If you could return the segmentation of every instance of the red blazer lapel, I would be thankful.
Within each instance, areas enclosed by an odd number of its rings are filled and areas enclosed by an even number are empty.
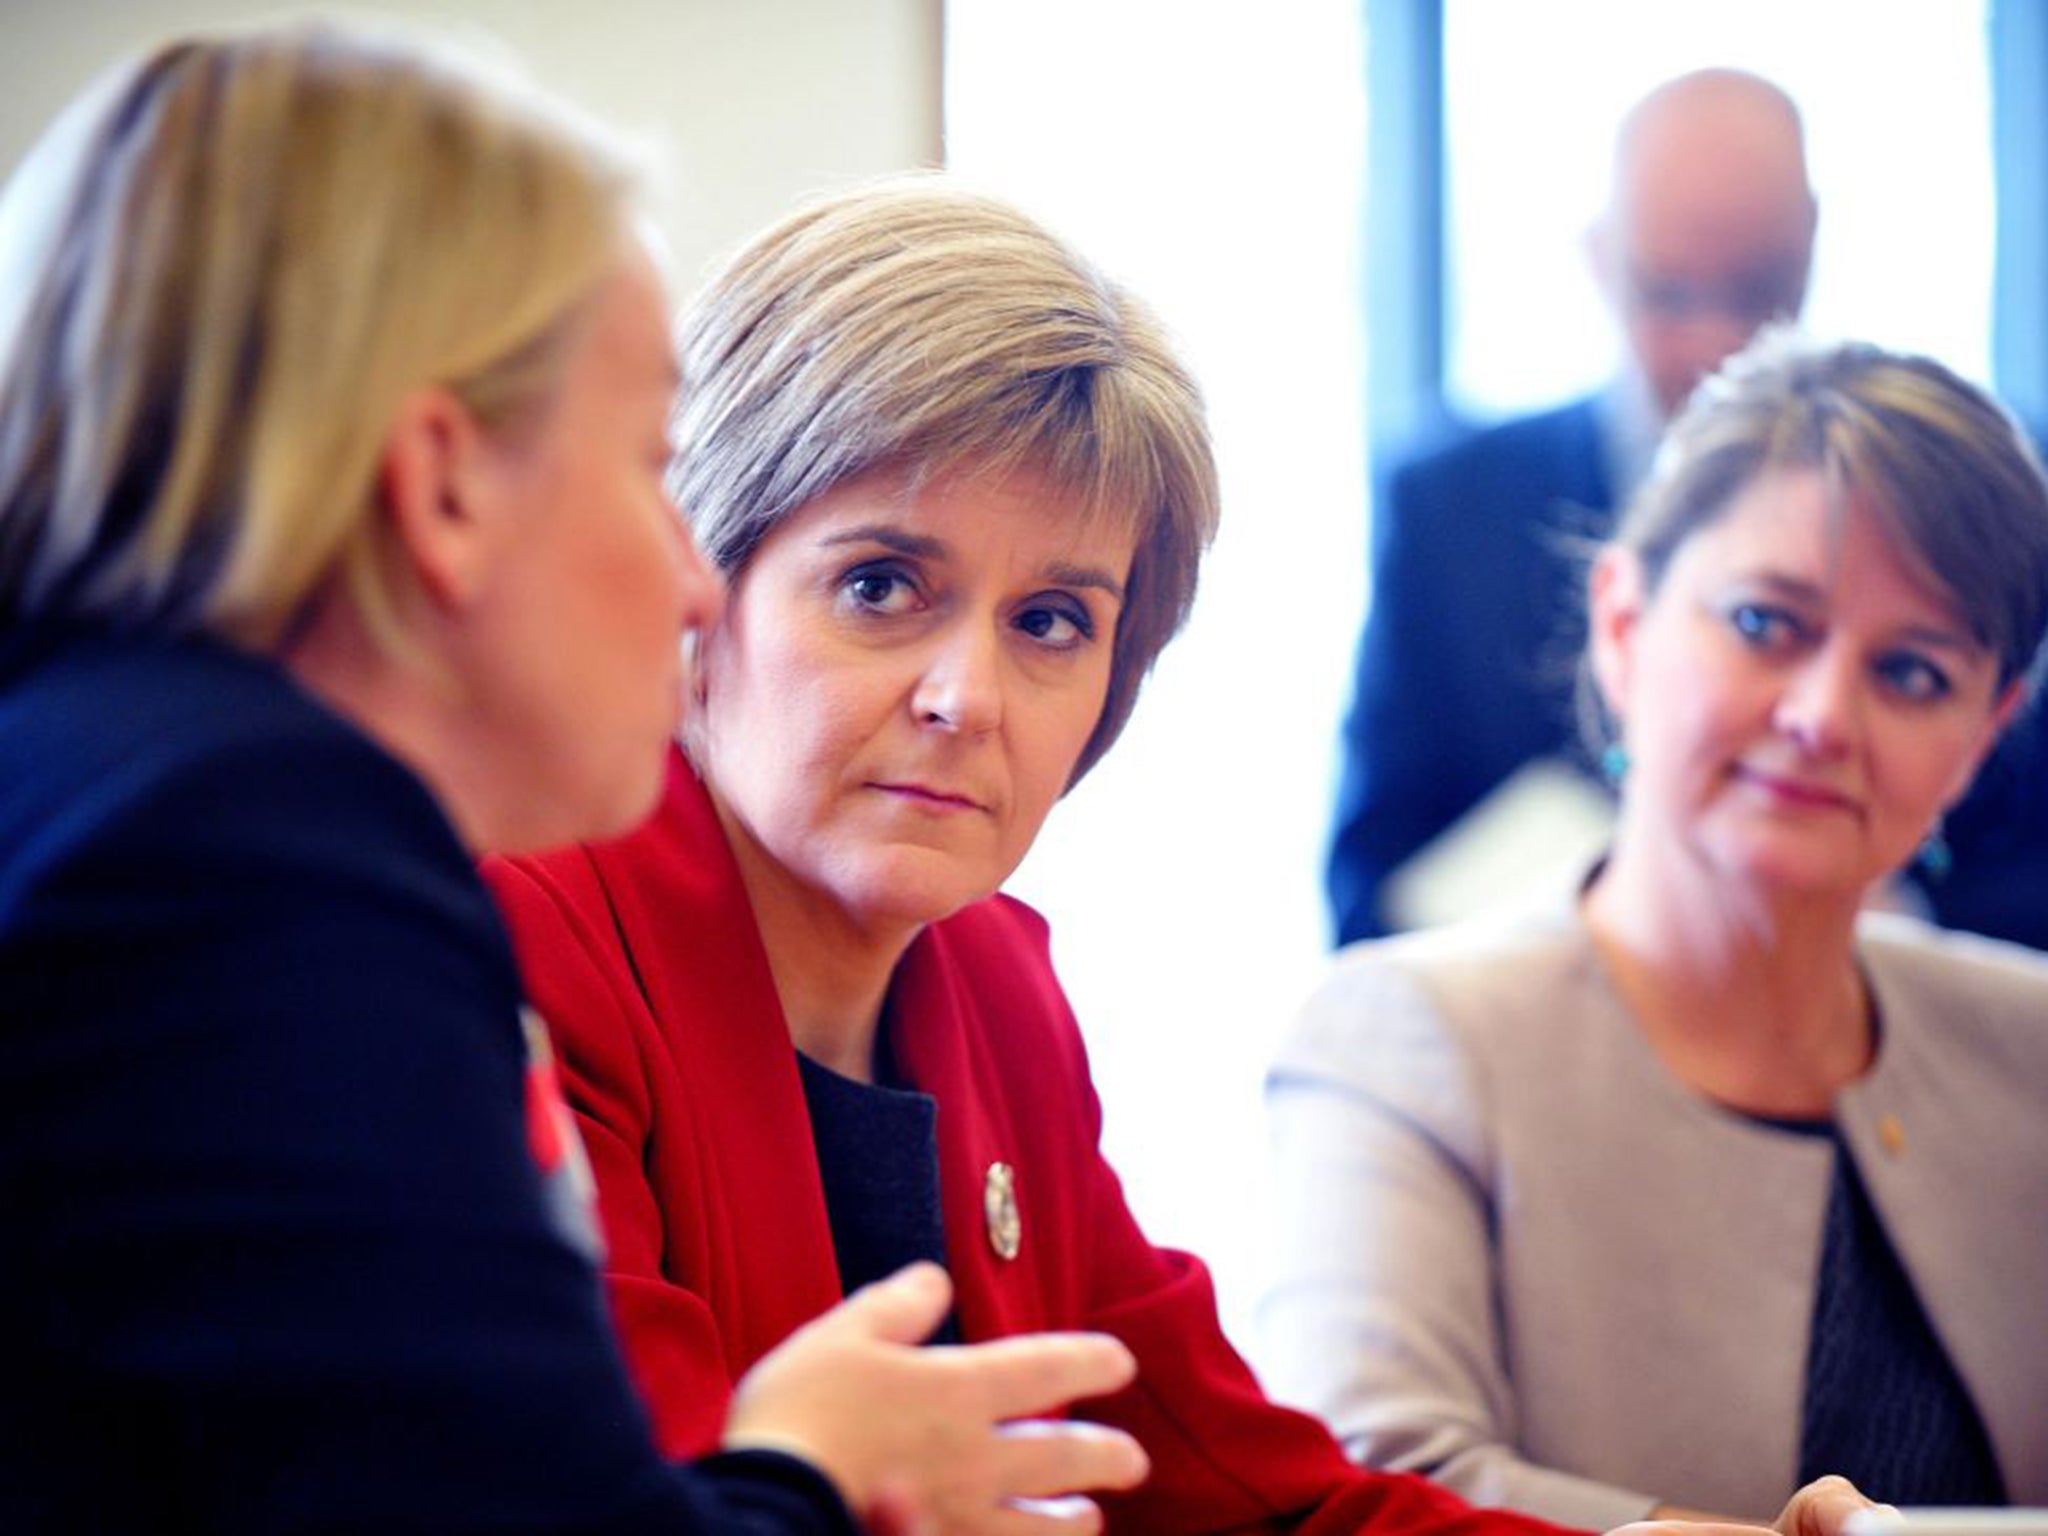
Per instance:
[[[949,1262],[956,1288],[956,1306],[964,1338],[993,1338],[1047,1327],[1041,1269],[1061,1237],[1042,1219],[1050,1205],[1034,1196],[1034,1179],[1052,1171],[1037,1167],[1012,1118],[1019,1106],[999,1077],[1000,1063],[980,1045],[1002,1026],[1005,999],[987,994],[996,977],[980,970],[970,984],[951,918],[923,932],[900,964],[892,995],[897,1059],[912,1083],[939,1100],[938,1132],[942,1203]],[[1020,1228],[1015,1258],[1003,1258],[992,1240],[991,1177],[998,1164],[1007,1169]]]
[[[837,1300],[837,1268],[796,1059],[741,878],[706,792],[679,750],[672,764],[663,811],[634,838],[594,850],[594,862],[638,980],[696,1103],[693,1116],[670,1129],[693,1137],[691,1160],[704,1171],[697,1223],[706,1250],[688,1266],[709,1278],[708,1299],[721,1318],[743,1320],[735,1354],[749,1363]]]

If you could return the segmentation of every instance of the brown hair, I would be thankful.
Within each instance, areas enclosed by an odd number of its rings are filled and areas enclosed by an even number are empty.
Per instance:
[[[1851,496],[1879,520],[1896,548],[1949,596],[1976,636],[1997,658],[2000,685],[2029,673],[2048,627],[2048,488],[2036,453],[2008,413],[1990,396],[1933,360],[1855,342],[1819,344],[1780,327],[1764,333],[1701,385],[1666,435],[1649,477],[1619,523],[1613,542],[1637,554],[1651,592],[1686,539],[1715,520],[1743,490],[1768,471],[1817,470],[1838,499]]]

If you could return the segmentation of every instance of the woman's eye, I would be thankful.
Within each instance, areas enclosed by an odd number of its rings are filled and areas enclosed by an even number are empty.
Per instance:
[[[1803,638],[1806,632],[1804,624],[1794,615],[1784,609],[1761,603],[1744,602],[1733,605],[1728,612],[1728,621],[1740,637],[1752,647],[1761,650],[1775,650],[1783,648]]]
[[[1094,636],[1095,627],[1085,607],[1077,603],[1036,603],[1023,609],[1016,621],[1017,627],[1031,638],[1053,649],[1074,649]]]
[[[1900,696],[1913,701],[1930,701],[1946,697],[1953,691],[1953,683],[1945,671],[1923,656],[1910,652],[1896,652],[1881,657],[1877,664],[1878,674],[1888,688]]]
[[[878,613],[893,614],[909,611],[914,605],[917,595],[915,586],[907,574],[894,566],[872,565],[855,568],[841,579],[841,591],[857,608]]]

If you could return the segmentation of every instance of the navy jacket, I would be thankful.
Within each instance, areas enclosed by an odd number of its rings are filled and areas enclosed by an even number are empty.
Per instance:
[[[60,1532],[380,1533],[850,1531],[831,1488],[799,1461],[757,1453],[681,1470],[659,1459],[614,1349],[593,1271],[551,1218],[525,1133],[526,1070],[516,974],[497,915],[443,813],[415,776],[265,663],[219,647],[77,639],[0,673],[0,1309],[0,1527],[15,1536]]]
[[[1395,468],[1381,489],[1375,513],[1371,601],[1357,656],[1352,700],[1343,724],[1339,788],[1326,877],[1338,943],[1383,933],[1382,888],[1388,876],[1527,761],[1577,750],[1572,684],[1583,627],[1581,593],[1587,552],[1608,531],[1613,513],[1598,419],[1591,399],[1452,440]]]

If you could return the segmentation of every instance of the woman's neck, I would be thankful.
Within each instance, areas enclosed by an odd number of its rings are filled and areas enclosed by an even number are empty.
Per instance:
[[[878,932],[858,926],[837,902],[794,879],[731,813],[714,790],[712,798],[745,885],[792,1043],[803,1055],[842,1076],[864,1083],[874,1082],[878,1038],[886,998],[897,965],[919,930],[915,927]]]
[[[429,789],[467,850],[474,855],[538,845],[539,839],[522,840],[523,820],[512,811],[519,798],[502,789],[503,774],[493,774],[493,754],[480,747],[467,701],[454,684],[454,666],[430,651],[425,635],[412,634],[413,649],[400,655],[375,641],[352,605],[332,593],[320,600],[274,659],[305,691],[352,724],[417,776]]]
[[[1703,869],[1637,856],[1622,842],[1581,901],[1585,920],[1617,991],[1664,1065],[1695,1091],[1745,1113],[1792,1118],[1826,1116],[1837,1090],[1869,1068],[1875,1035],[1868,992],[1853,959],[1857,903],[1738,891]]]

